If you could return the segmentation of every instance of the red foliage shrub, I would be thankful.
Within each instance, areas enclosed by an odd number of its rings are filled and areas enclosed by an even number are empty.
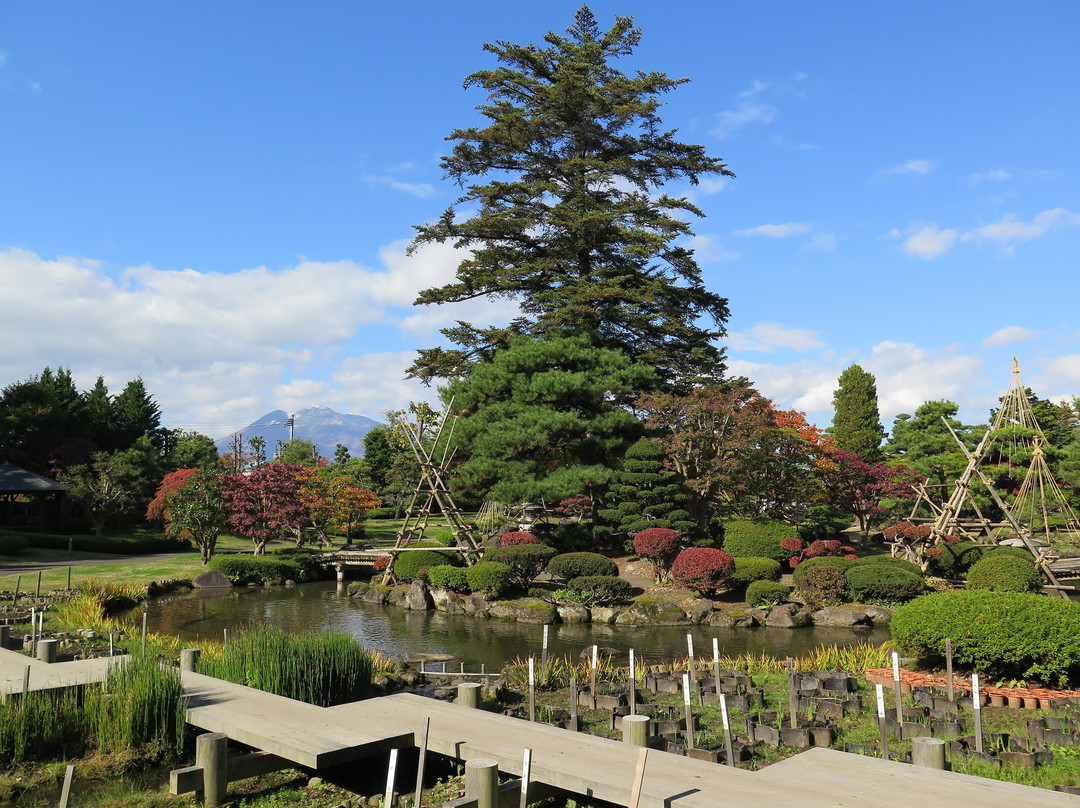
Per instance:
[[[499,540],[498,547],[505,547],[529,544],[540,544],[539,540],[534,534],[524,531],[512,531],[503,535]]]
[[[379,556],[373,563],[372,568],[374,573],[384,572],[390,566],[391,556]]]
[[[636,534],[633,541],[635,550],[638,554],[647,558],[654,564],[654,576],[661,581],[666,575],[668,567],[678,554],[682,546],[683,536],[679,531],[667,528],[648,528]]]
[[[794,553],[800,552],[803,548],[802,541],[796,537],[788,537],[781,541],[780,546],[787,551]]]
[[[844,545],[839,540],[814,540],[808,548],[801,548],[801,541],[798,547],[785,547],[785,549],[792,549],[800,553],[789,560],[790,567],[794,570],[802,560],[810,558],[842,556],[848,558],[856,558],[853,547]],[[798,542],[797,538],[793,540],[785,539],[784,541],[791,541]]]
[[[703,595],[711,596],[719,589],[723,588],[735,569],[734,558],[724,551],[712,548],[688,548],[679,553],[671,568],[672,577],[679,583]]]
[[[943,550],[939,547],[930,547],[925,550],[925,556],[929,558],[934,558],[939,557],[943,554]]]

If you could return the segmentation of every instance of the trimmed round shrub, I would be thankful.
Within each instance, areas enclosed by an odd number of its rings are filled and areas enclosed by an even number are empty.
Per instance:
[[[806,575],[812,570],[822,567],[827,567],[839,569],[844,572],[851,567],[855,562],[853,560],[841,557],[826,556],[814,558],[804,560],[796,567],[792,575],[793,582],[798,590]]]
[[[524,531],[510,531],[498,539],[497,547],[507,547],[528,544],[536,544],[540,543],[536,535],[530,532]]]
[[[908,601],[922,594],[925,590],[925,582],[921,573],[914,573],[898,565],[877,563],[855,565],[845,571],[845,575],[849,584],[853,600],[864,603],[873,602],[895,603]]]
[[[629,581],[615,576],[597,575],[587,575],[573,578],[569,581],[566,588],[579,597],[581,602],[591,605],[599,605],[625,602],[630,599],[633,588]]]
[[[470,591],[465,568],[445,564],[430,567],[427,572],[428,583],[431,587],[444,589],[461,593]]]
[[[942,551],[940,555],[929,557],[928,572],[934,576],[950,579],[960,579],[968,569],[983,556],[983,548],[970,541],[961,541],[950,544],[946,543],[939,544],[938,548]]]
[[[1029,552],[1024,557],[998,550],[987,554],[968,570],[966,588],[971,589],[979,589],[997,592],[1040,592],[1042,587],[1042,578]]]
[[[770,558],[758,557],[734,557],[734,571],[729,579],[728,583],[733,589],[742,590],[747,588],[752,582],[760,580],[779,581],[782,575],[782,567],[780,563]]]
[[[510,567],[501,563],[486,560],[478,562],[465,570],[468,584],[471,592],[477,593],[489,600],[498,599],[510,586],[513,573]]]
[[[656,565],[662,564],[665,568],[678,554],[684,543],[684,538],[679,531],[668,528],[648,528],[639,532],[634,536],[633,545],[636,553],[649,559]]]
[[[415,580],[431,567],[442,565],[453,565],[455,559],[451,554],[425,549],[419,549],[397,553],[393,562],[392,571],[395,578],[401,582],[410,582]]]
[[[1080,603],[1031,593],[997,592],[976,589],[947,591],[922,596],[898,608],[889,622],[893,639],[903,652],[916,655],[932,664],[943,661],[946,638],[951,639],[954,661],[959,667],[972,669],[998,679],[1037,680],[1052,686],[1063,686],[1080,678]]]
[[[271,555],[258,556],[242,554],[213,555],[208,566],[219,571],[235,584],[263,583],[290,580],[301,582],[312,579],[314,575],[307,565],[294,558]]]
[[[850,600],[851,590],[844,569],[833,566],[823,565],[808,569],[795,587],[810,605],[821,606],[835,605]]]
[[[755,580],[748,585],[746,593],[746,603],[752,607],[770,607],[778,604],[787,599],[791,592],[791,588],[784,584],[766,580]]]
[[[484,556],[485,560],[507,565],[512,571],[512,579],[515,584],[525,588],[544,570],[556,555],[555,549],[541,544],[520,544],[512,546],[497,548],[487,551]]]
[[[901,569],[916,575],[921,578],[923,577],[923,572],[917,564],[900,558],[882,554],[877,554],[863,557],[853,560],[852,567],[858,567],[868,565],[877,565],[888,566],[892,568]]]
[[[718,590],[726,587],[728,580],[735,570],[734,559],[726,552],[714,548],[695,547],[686,549],[679,553],[672,566],[671,575],[678,583],[706,596],[713,596]]]
[[[771,520],[745,520],[737,519],[724,522],[724,533],[723,550],[734,557],[761,557],[770,558],[782,564],[787,563],[792,556],[792,552],[780,545],[783,540],[794,536],[797,532],[795,528],[782,522]]]
[[[0,537],[0,555],[5,555],[12,556],[21,555],[29,546],[27,539],[25,537],[15,534],[2,534]]]
[[[618,577],[619,571],[616,562],[598,553],[586,552],[573,552],[555,556],[547,565],[547,572],[553,577],[566,581],[585,576]]]
[[[393,507],[376,507],[368,510],[366,514],[366,518],[375,520],[392,519],[395,517],[396,509]]]

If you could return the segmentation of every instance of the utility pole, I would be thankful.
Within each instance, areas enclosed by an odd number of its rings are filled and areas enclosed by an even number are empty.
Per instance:
[[[290,443],[294,438],[295,412],[287,419],[287,425],[289,428],[289,437]]]

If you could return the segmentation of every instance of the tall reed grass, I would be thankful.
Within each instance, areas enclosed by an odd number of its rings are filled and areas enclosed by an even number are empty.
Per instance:
[[[370,693],[376,661],[351,635],[335,632],[312,634],[289,635],[271,626],[254,626],[231,637],[219,660],[200,661],[200,672],[233,682],[320,706],[330,706],[366,698]]]

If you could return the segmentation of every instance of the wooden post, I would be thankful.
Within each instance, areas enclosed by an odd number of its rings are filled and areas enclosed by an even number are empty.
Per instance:
[[[203,770],[203,787],[201,792],[204,805],[208,808],[218,808],[224,803],[227,790],[227,752],[228,736],[223,733],[204,733],[196,737],[196,752],[195,765]]]
[[[790,716],[789,723],[791,728],[797,728],[797,717],[798,695],[795,680],[795,676],[792,658],[788,657],[786,660],[786,665],[788,673],[789,703],[789,710]]]
[[[691,634],[687,633],[686,637],[687,641],[688,655],[688,673],[691,684],[696,683],[696,675],[693,639]]]
[[[629,651],[629,699],[630,715],[636,714],[636,677],[634,649],[632,647]]]
[[[571,677],[569,683],[571,727],[574,732],[578,731],[579,724],[578,719],[578,701],[579,699],[576,678]]]
[[[223,631],[223,650],[227,650],[228,646],[228,630],[226,627]]]
[[[458,684],[458,704],[472,708],[479,708],[480,704],[481,685],[478,683],[473,683],[464,682]]]
[[[896,717],[897,722],[902,724],[903,720],[901,685],[901,681],[899,667],[899,657],[897,652],[893,650],[892,655],[893,678],[894,682]]]
[[[647,745],[650,717],[643,715],[628,715],[621,718],[622,739],[624,743],[635,746],[641,747]]]
[[[590,693],[593,703],[593,709],[596,709],[596,695],[598,659],[598,647],[595,643],[592,649],[591,664],[590,687]]]
[[[112,629],[110,629],[109,636],[109,657],[112,657],[114,654],[114,637]]]
[[[74,775],[74,766],[69,764],[66,768],[64,780],[59,804],[59,808],[68,808],[70,797],[72,783]]]
[[[37,630],[36,607],[31,606],[31,648],[30,650],[32,654],[36,653],[37,635]]]
[[[912,762],[916,766],[945,770],[945,741],[939,738],[917,737],[912,740]]]
[[[68,565],[67,572],[67,584],[66,591],[71,592],[71,581],[72,567]]]
[[[498,763],[495,759],[481,758],[475,758],[465,763],[465,797],[477,800],[477,808],[498,808]]]
[[[626,808],[638,808],[643,781],[644,774],[648,753],[648,747],[641,747],[635,769],[634,778],[628,803]]]
[[[528,789],[531,772],[531,762],[532,750],[529,748],[524,748],[523,755],[523,759],[522,774],[521,778],[519,808],[527,808],[528,802]]]
[[[57,652],[58,640],[53,639],[47,640],[39,640],[37,644],[36,654],[38,659],[43,662],[51,664],[56,662],[57,658]]]
[[[42,575],[42,571],[39,571],[37,575],[37,583],[35,597],[40,598],[41,585]]]
[[[195,648],[181,649],[180,658],[180,667],[182,671],[196,672],[201,653],[201,649]]]
[[[22,694],[25,698],[29,690],[29,682],[30,678],[31,666],[26,664],[24,671]]]
[[[6,649],[10,640],[10,629],[8,625],[0,626],[0,649]]]
[[[972,673],[972,698],[975,721],[975,729],[976,751],[982,754],[983,750],[982,716],[981,711],[981,695],[979,687],[979,679],[977,673]]]
[[[549,632],[549,625],[544,623],[543,628],[542,648],[541,663],[541,671],[546,674],[548,662]]]
[[[144,609],[142,616],[141,641],[141,651],[144,655],[146,651],[147,629],[148,613]]]
[[[422,730],[421,741],[419,747],[419,754],[416,785],[414,793],[414,808],[420,808],[422,802],[423,790],[423,782],[427,748],[430,725],[430,717],[425,717]]]
[[[884,692],[881,684],[876,684],[875,687],[882,753],[882,757],[885,761],[889,759],[888,737],[887,733],[884,700]]]
[[[733,751],[733,747],[728,714],[726,704],[726,699],[725,694],[720,693],[718,697],[725,740],[725,747],[728,766],[735,767],[735,763]]]
[[[714,685],[716,693],[719,699],[721,693],[721,682],[720,671],[719,650],[718,639],[714,637],[712,642],[713,648],[713,665]]]
[[[17,578],[16,585],[13,596],[13,606],[17,606],[18,599],[21,581],[21,575],[18,575]]]
[[[694,735],[692,709],[690,698],[690,687],[689,674],[683,674],[683,686],[685,719],[687,739],[687,749],[694,749]]]
[[[390,752],[386,784],[383,803],[384,808],[392,808],[394,795],[396,770],[399,752],[399,749],[393,747]]]
[[[528,660],[528,675],[529,679],[528,686],[528,704],[529,722],[535,722],[535,658],[530,656]]]
[[[951,639],[946,637],[945,644],[946,663],[947,679],[948,683],[947,688],[947,696],[950,701],[955,699],[954,689],[953,666],[952,650]]]

